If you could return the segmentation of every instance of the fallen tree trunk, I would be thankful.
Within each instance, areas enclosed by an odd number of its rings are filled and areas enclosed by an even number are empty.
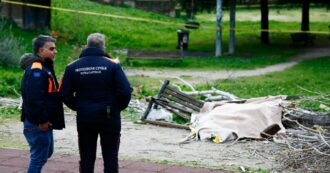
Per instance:
[[[290,119],[292,120],[296,120],[300,123],[309,126],[317,125],[326,126],[330,126],[330,113],[323,113],[319,112],[319,113],[312,112],[298,108],[298,109],[291,110],[286,113],[285,116]]]

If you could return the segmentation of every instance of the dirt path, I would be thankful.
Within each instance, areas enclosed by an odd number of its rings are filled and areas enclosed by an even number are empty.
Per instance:
[[[178,144],[178,142],[189,134],[189,131],[185,130],[167,128],[150,125],[145,125],[135,124],[128,120],[123,119],[122,126],[122,133],[120,150],[119,155],[121,159],[138,160],[150,160],[156,162],[162,162],[179,163],[187,165],[192,165],[200,167],[217,167],[236,168],[240,166],[267,169],[274,169],[280,167],[279,159],[286,151],[286,147],[272,142],[264,141],[241,141],[234,144],[230,143],[218,144],[207,142],[194,141],[187,144]],[[71,115],[66,115],[66,126],[65,130],[59,131],[55,131],[54,135],[55,141],[55,152],[62,154],[71,154],[78,155],[77,135],[75,123],[75,116]],[[20,144],[23,148],[27,149],[26,142],[22,134],[22,122],[2,122],[0,128],[0,142],[5,143]],[[101,157],[100,150],[102,149],[98,148],[98,156]]]
[[[290,62],[282,63],[269,66],[263,68],[259,68],[251,70],[229,70],[207,71],[203,71],[193,70],[195,71],[187,70],[177,70],[173,69],[167,70],[161,69],[163,70],[154,70],[132,69],[125,69],[126,74],[129,76],[135,76],[139,75],[144,76],[160,78],[166,78],[170,79],[178,77],[188,77],[186,80],[192,83],[205,83],[213,80],[220,79],[234,78],[246,76],[254,76],[261,75],[273,72],[282,71],[295,65],[304,60],[316,58],[326,56],[330,56],[330,48],[312,48],[306,49],[303,53],[292,58]]]

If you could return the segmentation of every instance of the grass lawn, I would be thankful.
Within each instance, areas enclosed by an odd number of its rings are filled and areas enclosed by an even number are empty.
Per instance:
[[[252,77],[243,77],[232,79],[219,80],[205,84],[198,85],[195,87],[199,90],[207,90],[213,87],[232,93],[242,98],[247,98],[271,95],[311,95],[313,94],[302,90],[297,86],[317,92],[328,94],[330,93],[330,57],[323,57],[321,58],[305,61],[304,61],[289,69],[281,72],[275,72],[264,75]],[[136,92],[138,92],[142,95],[155,95],[158,91],[162,83],[158,80],[153,78],[137,76],[129,77],[129,78],[136,88]]]
[[[300,86],[309,90],[326,94],[330,94],[330,57],[324,57],[316,59],[305,61],[287,70],[280,72],[276,72],[260,76],[252,77],[242,77],[238,79],[220,80],[216,81],[210,85],[216,86],[216,87],[232,93],[240,97],[245,98],[264,96],[271,95],[278,95],[282,94],[287,95],[311,95],[313,94],[302,90],[297,86]],[[199,87],[203,88],[206,86],[201,86]]]

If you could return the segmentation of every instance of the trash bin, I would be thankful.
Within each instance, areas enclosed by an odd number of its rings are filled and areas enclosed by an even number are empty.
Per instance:
[[[186,50],[188,47],[189,34],[189,30],[179,29],[178,31],[177,29],[178,37],[178,42],[177,49],[181,49],[181,46],[183,50]]]

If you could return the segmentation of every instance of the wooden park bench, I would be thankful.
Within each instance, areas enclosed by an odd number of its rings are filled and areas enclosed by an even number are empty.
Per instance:
[[[300,33],[291,33],[291,38],[294,45],[298,45],[298,44],[302,43],[306,45],[313,45],[314,41],[316,38],[317,37],[313,34],[309,33],[298,32]]]
[[[196,99],[191,96],[184,93],[171,86],[169,81],[167,79],[163,84],[158,94],[157,94],[156,98],[152,97],[147,100],[149,103],[147,109],[141,118],[142,121],[153,124],[164,126],[174,127],[178,128],[189,129],[188,126],[181,125],[173,123],[157,121],[149,120],[147,118],[152,108],[153,109],[157,109],[158,105],[164,108],[170,112],[188,121],[190,120],[190,115],[194,112],[199,112],[202,107],[203,107],[204,103],[204,102]]]
[[[181,50],[159,50],[155,51],[143,50],[135,50],[129,49],[127,53],[126,63],[129,64],[129,60],[135,59],[154,60],[182,60]]]

